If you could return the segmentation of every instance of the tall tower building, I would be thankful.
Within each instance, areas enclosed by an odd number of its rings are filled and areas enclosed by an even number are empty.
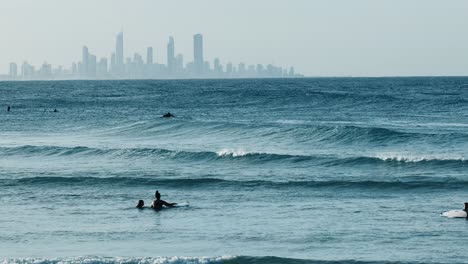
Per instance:
[[[204,63],[203,54],[203,37],[201,34],[197,34],[195,35],[194,36],[194,66],[195,72],[198,76],[199,75],[203,74]]]
[[[88,77],[89,67],[89,51],[87,47],[85,45],[82,50],[82,63],[81,74],[81,78],[86,78]]]
[[[222,72],[222,68],[219,58],[215,58],[214,63],[214,70],[216,77],[219,77],[220,76]]]
[[[123,39],[123,32],[119,32],[116,38],[116,54],[115,52],[116,57],[115,59],[116,73],[120,75],[124,73],[124,57],[123,44],[124,46]]]
[[[228,76],[228,77],[232,77],[233,73],[233,64],[230,62],[229,62],[226,67],[226,72]]]
[[[167,46],[167,64],[168,74],[173,74],[175,71],[175,46],[173,37],[169,37],[169,42]]]
[[[176,72],[179,73],[183,72],[184,68],[183,60],[183,56],[182,54],[178,54],[176,57],[175,61]]]
[[[31,66],[26,60],[22,65],[21,70],[22,68],[22,76],[23,80],[27,80],[32,78],[34,74],[35,71],[33,66]]]
[[[148,47],[147,50],[147,59],[146,63],[149,65],[152,65],[153,63],[153,49],[152,47]]]
[[[9,74],[10,78],[12,79],[16,79],[18,71],[18,67],[16,63],[10,63]]]
[[[72,64],[72,74],[73,78],[76,78],[78,75],[78,68],[76,63],[74,61]]]
[[[116,57],[115,53],[112,53],[111,55],[110,70],[111,71],[115,71],[116,69]]]
[[[89,56],[88,73],[88,77],[93,79],[96,78],[97,68],[97,59],[95,55],[90,54]]]
[[[290,67],[289,73],[289,77],[294,77],[295,75],[295,71],[294,67]]]
[[[97,69],[97,76],[101,78],[107,76],[108,72],[108,62],[107,58],[101,58],[101,59],[98,64]]]

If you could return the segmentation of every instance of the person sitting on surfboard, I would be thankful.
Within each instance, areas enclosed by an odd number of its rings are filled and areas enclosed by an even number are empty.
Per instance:
[[[157,191],[156,190],[155,197],[156,198],[153,202],[151,206],[151,208],[155,209],[156,210],[160,210],[164,207],[163,206],[169,207],[173,207],[178,204],[176,203],[169,203],[165,201],[160,199],[161,197],[160,193]]]
[[[468,202],[466,202],[464,203],[465,207],[463,210],[463,211],[467,212],[467,218],[468,216]]]

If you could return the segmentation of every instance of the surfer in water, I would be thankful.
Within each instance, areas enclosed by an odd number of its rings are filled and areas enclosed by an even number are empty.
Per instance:
[[[166,118],[171,118],[176,117],[174,115],[169,112],[168,112],[161,117]]]
[[[10,112],[11,108],[9,104],[7,107],[7,112]]]
[[[163,206],[169,207],[173,207],[178,204],[176,203],[169,203],[165,201],[160,199],[161,197],[161,196],[159,192],[160,191],[156,191],[155,196],[156,199],[153,202],[151,206],[151,208],[155,209],[156,210],[160,210],[164,207]]]
[[[465,211],[467,214],[467,219],[468,217],[468,202],[465,202],[464,204],[465,208],[462,210]]]
[[[137,204],[136,208],[141,209],[145,208],[144,207],[144,201],[143,200],[139,200],[138,204]]]

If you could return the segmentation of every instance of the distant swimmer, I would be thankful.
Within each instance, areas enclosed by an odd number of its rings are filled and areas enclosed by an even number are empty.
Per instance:
[[[161,117],[166,118],[171,118],[176,117],[174,115],[169,112],[165,114]]]
[[[7,107],[7,112],[10,112],[11,108],[9,104]]]
[[[53,112],[58,112],[57,108],[56,110],[55,108]]]
[[[141,209],[145,208],[144,207],[144,201],[143,200],[139,200],[138,204],[137,204],[136,208]]]
[[[156,210],[160,210],[164,207],[163,206],[169,207],[173,207],[178,204],[176,203],[169,203],[165,201],[160,199],[161,197],[160,193],[157,191],[156,190],[155,197],[156,198],[153,202],[151,206],[151,208],[155,209]]]

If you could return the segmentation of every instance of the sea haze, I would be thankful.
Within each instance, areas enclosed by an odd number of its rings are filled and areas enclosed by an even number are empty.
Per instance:
[[[29,263],[112,263],[276,263],[394,263],[467,263],[468,220],[440,218],[439,213],[451,209],[462,209],[463,202],[468,201],[468,78],[441,78],[352,78],[227,80],[0,82],[0,246],[0,258],[6,262]],[[163,200],[179,203],[179,207],[160,211],[134,209],[138,200],[143,199],[149,206],[156,190],[160,190]],[[167,112],[174,114],[175,118],[160,118]]]

